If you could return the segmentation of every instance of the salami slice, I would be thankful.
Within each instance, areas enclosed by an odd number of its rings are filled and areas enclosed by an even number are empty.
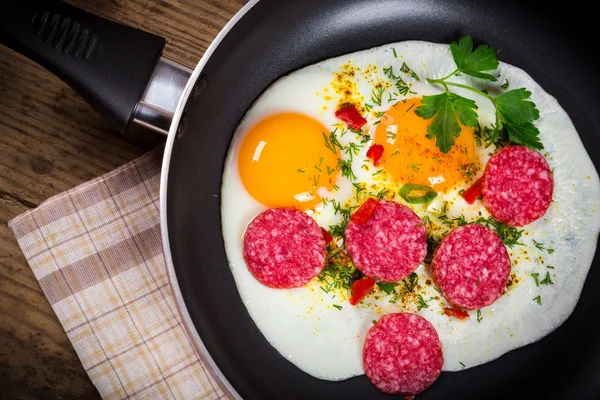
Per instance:
[[[486,166],[482,193],[484,206],[496,220],[511,226],[524,226],[536,220],[544,215],[552,201],[553,189],[554,185],[552,172],[545,158],[538,152],[523,146],[509,146],[498,151],[491,157]]]
[[[439,377],[444,362],[441,343],[434,327],[425,319],[415,314],[405,313],[396,313],[383,316],[367,333],[363,348],[363,366],[368,379],[380,390],[389,394],[399,394],[407,396],[414,396],[427,388]]]
[[[243,252],[246,263],[250,271],[256,279],[266,286],[274,288],[293,288],[303,286],[320,273],[324,265],[326,244],[321,229],[313,219],[304,212],[290,208],[272,208],[261,213],[251,221],[246,230],[243,241]]]
[[[502,295],[510,273],[510,259],[506,248],[497,233],[491,229],[477,224],[472,224],[456,228],[446,235],[435,251],[432,259],[431,268],[433,279],[446,299],[454,305],[466,309],[474,310],[491,304]]]
[[[366,276],[386,282],[395,282],[403,279],[416,269],[423,260],[427,252],[426,235],[426,229],[422,220],[408,207],[395,202],[382,200],[370,218],[365,223],[358,223],[351,220],[346,230],[346,249],[357,268]]]

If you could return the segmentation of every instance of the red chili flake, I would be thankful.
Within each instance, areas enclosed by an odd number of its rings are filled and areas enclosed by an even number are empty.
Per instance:
[[[368,221],[373,214],[376,208],[378,207],[379,203],[378,201],[372,198],[368,198],[358,210],[352,215],[350,219],[351,221],[359,224],[363,224]]]
[[[322,230],[323,237],[326,242],[326,245],[330,244],[333,240],[333,238],[331,234],[325,229],[321,227],[321,232]]]
[[[381,158],[384,152],[384,146],[380,144],[373,144],[368,150],[366,154],[368,158],[372,160],[374,166],[378,166],[380,164]]]
[[[455,317],[461,319],[469,318],[469,314],[463,311],[457,309],[451,308],[443,308],[445,314],[450,317]]]
[[[347,123],[349,127],[353,129],[358,130],[367,123],[367,120],[358,112],[354,106],[350,106],[337,110],[334,115],[341,120]]]
[[[473,204],[475,201],[482,193],[483,184],[484,176],[483,176],[477,180],[474,184],[462,193],[462,196],[464,199],[468,204]]]
[[[354,281],[351,287],[351,297],[349,301],[351,305],[356,305],[371,291],[375,284],[375,280],[371,278],[365,278]]]

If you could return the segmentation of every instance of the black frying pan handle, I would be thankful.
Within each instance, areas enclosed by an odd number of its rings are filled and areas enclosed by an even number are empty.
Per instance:
[[[98,17],[58,0],[18,0],[2,6],[0,13],[0,42],[38,63],[63,80],[76,91],[121,132],[125,131],[131,120],[136,106],[144,91],[165,44],[164,38]]]

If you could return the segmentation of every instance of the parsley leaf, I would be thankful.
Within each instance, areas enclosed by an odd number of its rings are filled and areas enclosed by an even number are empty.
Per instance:
[[[494,99],[497,111],[505,120],[511,121],[516,124],[522,124],[535,121],[539,118],[539,112],[533,102],[529,101],[531,93],[524,88],[520,88],[505,92]]]
[[[493,102],[496,106],[498,129],[504,128],[508,135],[508,140],[513,143],[527,146],[531,148],[539,150],[544,147],[538,137],[539,131],[532,123],[539,118],[539,112],[534,104],[530,99],[531,93],[523,88],[508,91],[496,97]]]
[[[483,71],[495,70],[499,64],[495,52],[486,45],[479,46],[474,52],[472,51],[473,45],[471,37],[468,35],[459,40],[458,45],[454,42],[449,46],[454,60],[460,72],[482,79],[489,80],[494,82],[498,80],[494,76]]]
[[[509,141],[514,144],[523,145],[533,149],[539,150],[543,149],[543,145],[538,137],[539,131],[534,125],[530,123],[526,123],[522,125],[513,124],[509,121],[505,121],[503,125],[507,132],[509,137]]]
[[[422,104],[415,111],[416,115],[424,119],[433,119],[427,129],[427,138],[431,139],[435,138],[437,147],[444,153],[448,153],[455,143],[455,138],[460,135],[461,129],[459,122],[468,126],[477,126],[477,114],[475,111],[477,107],[474,101],[455,94],[446,92],[438,95],[426,96],[422,97]]]
[[[483,71],[491,71],[498,68],[499,64],[495,51],[483,44],[473,51],[473,44],[471,39],[468,35],[460,39],[458,43],[452,42],[450,47],[453,58],[457,68],[445,77],[437,79],[426,78],[430,84],[439,84],[446,90],[442,95],[423,96],[421,105],[415,111],[416,115],[424,119],[429,119],[433,118],[427,130],[427,138],[436,140],[437,147],[444,153],[449,152],[461,131],[458,121],[463,125],[474,127],[478,127],[475,101],[450,92],[449,86],[468,90],[486,98],[491,101],[496,110],[496,124],[489,135],[493,142],[500,141],[508,141],[514,144],[525,145],[533,149],[540,150],[543,146],[539,138],[539,130],[533,124],[540,116],[535,104],[530,99],[532,93],[524,88],[509,90],[495,97],[491,96],[487,91],[463,84],[449,81],[449,78],[463,74],[490,81],[497,82],[496,76]],[[509,86],[502,84],[501,88],[505,89]]]

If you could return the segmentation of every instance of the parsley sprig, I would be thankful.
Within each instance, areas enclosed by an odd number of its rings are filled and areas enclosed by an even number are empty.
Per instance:
[[[469,90],[490,100],[496,109],[496,117],[492,133],[493,141],[508,141],[515,144],[525,145],[533,149],[542,149],[543,145],[539,139],[539,130],[532,123],[539,118],[539,112],[534,103],[530,100],[531,92],[523,88],[506,91],[495,97],[486,92],[470,86],[449,81],[450,78],[464,74],[488,81],[497,82],[496,77],[485,71],[492,71],[498,68],[499,63],[495,51],[486,45],[482,45],[473,50],[472,38],[468,35],[459,40],[458,45],[455,41],[449,46],[457,68],[447,76],[437,79],[426,78],[429,83],[442,85],[445,90],[442,94],[427,96],[423,96],[422,103],[414,112],[423,119],[433,119],[427,130],[427,138],[436,140],[437,147],[444,153],[449,152],[461,131],[459,123],[466,126],[474,127],[478,126],[476,102],[450,91],[450,86]]]

